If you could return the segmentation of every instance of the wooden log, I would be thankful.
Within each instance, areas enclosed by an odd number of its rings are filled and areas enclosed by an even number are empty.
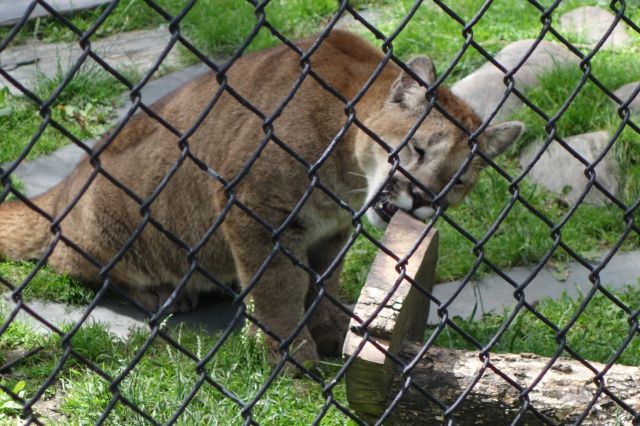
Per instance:
[[[374,422],[383,412],[387,404],[387,398],[392,379],[393,367],[391,360],[373,342],[391,353],[398,353],[404,338],[420,341],[424,335],[430,300],[405,278],[399,282],[401,275],[396,269],[398,261],[381,250],[375,258],[363,289],[354,310],[354,316],[365,322],[375,315],[368,327],[369,340],[363,338],[363,333],[359,329],[362,323],[352,318],[344,345],[343,352],[345,359],[354,356],[355,360],[347,371],[346,381],[349,404],[361,417]],[[383,242],[384,246],[399,258],[403,258],[414,250],[425,228],[425,224],[399,210],[390,221]],[[410,257],[406,265],[406,276],[413,278],[415,284],[430,292],[435,279],[435,268],[437,261],[438,233],[433,229],[422,241]],[[376,316],[376,311],[385,298],[389,298]]]
[[[529,425],[543,425],[552,424],[565,425],[574,424],[584,412],[596,393],[598,387],[593,381],[595,374],[581,363],[572,359],[561,358],[556,361],[529,395],[530,404],[544,416],[545,421],[528,410],[520,424]],[[476,377],[483,364],[476,352],[437,348],[430,348],[411,373],[413,383],[448,405],[452,404]],[[521,406],[517,389],[490,369],[486,369],[465,400],[453,412],[454,425],[510,425],[516,417]],[[422,392],[410,387],[395,409],[387,424],[398,425],[421,425],[442,424],[444,420],[442,409],[429,401]],[[524,388],[530,385],[548,364],[549,358],[527,353],[515,354],[491,354],[490,359],[492,365]],[[635,410],[640,410],[640,368],[614,365],[607,371],[605,378],[607,389]],[[605,426],[632,424],[632,416],[607,396],[603,394],[597,401],[582,425]],[[420,344],[407,342],[398,356],[406,363],[413,361],[422,348]],[[389,394],[389,400],[397,395],[406,379],[402,379],[400,371],[396,370]],[[589,363],[600,372],[606,367],[602,364]]]
[[[406,280],[398,281],[397,261],[382,251],[376,257],[354,311],[356,319],[352,319],[343,350],[345,359],[352,362],[346,374],[347,397],[351,408],[364,420],[372,424],[376,423],[397,398],[397,403],[383,423],[387,425],[440,425],[452,419],[456,425],[487,425],[496,426],[512,424],[522,406],[518,390],[490,368],[481,371],[483,365],[478,352],[430,347],[419,360],[430,300]],[[530,408],[524,412],[519,424],[530,425],[557,424],[574,424],[589,406],[598,388],[594,383],[595,373],[574,359],[558,359],[527,396],[537,415]],[[531,385],[550,362],[549,358],[528,354],[498,354],[490,353],[491,365],[523,388]],[[424,229],[424,224],[399,211],[389,224],[383,243],[388,249],[401,258],[411,251]],[[606,388],[636,412],[640,411],[640,368],[614,365],[605,373]],[[407,263],[406,272],[422,288],[430,291],[434,284],[438,237],[435,229],[422,242]],[[603,426],[631,424],[634,419],[613,400],[602,393],[582,424]],[[453,410],[451,419],[443,415],[477,378],[479,371],[481,376],[461,403]],[[408,377],[402,374],[402,366],[417,361]],[[444,407],[434,404],[424,393],[438,400]],[[600,372],[606,367],[602,364],[591,363]],[[369,325],[364,331],[361,324],[368,321]],[[409,376],[413,386],[405,387]]]

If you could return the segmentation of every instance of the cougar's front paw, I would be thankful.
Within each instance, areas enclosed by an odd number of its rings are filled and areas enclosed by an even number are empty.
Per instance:
[[[319,358],[315,342],[307,328],[303,328],[299,334],[287,348],[281,348],[281,343],[277,340],[265,334],[256,326],[253,324],[247,328],[247,333],[260,341],[263,341],[268,352],[268,360],[270,365],[274,367],[283,359],[286,350],[288,353],[288,358],[293,359],[299,364],[306,368],[311,368]],[[300,376],[302,372],[292,362],[286,362],[285,369],[287,373]]]
[[[174,289],[169,286],[163,286],[151,287],[146,287],[124,288],[128,295],[135,300],[149,311],[156,314],[173,293]],[[199,301],[199,292],[184,290],[176,296],[177,297],[169,307],[168,313],[183,313],[191,311],[196,307]]]
[[[187,290],[183,290],[169,307],[169,313],[177,314],[178,313],[186,313],[192,311],[196,308],[199,303],[200,298],[199,293],[192,291]],[[166,293],[159,296],[163,303],[171,296],[173,289],[169,289]]]
[[[305,368],[310,369],[314,367],[319,358],[315,342],[307,330],[305,329],[298,335],[288,347],[288,358],[294,360]],[[272,366],[277,365],[283,358],[285,350],[280,348],[280,343],[267,335],[265,340],[269,353],[269,361]],[[284,370],[287,374],[298,376],[302,375],[303,371],[298,368],[294,363],[286,362]]]
[[[349,322],[349,316],[332,304],[327,303],[318,307],[318,311],[310,318],[309,328],[315,342],[317,348],[320,355],[325,356],[338,356],[342,353],[342,348]]]

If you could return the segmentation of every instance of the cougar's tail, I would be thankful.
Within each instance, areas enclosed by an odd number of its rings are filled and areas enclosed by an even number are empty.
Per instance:
[[[46,218],[20,201],[5,201],[0,204],[0,258],[7,258],[13,260],[22,260],[38,258],[43,254],[51,240],[51,235],[49,231],[50,223]],[[34,204],[51,214],[51,207],[55,191],[51,191],[33,199]]]

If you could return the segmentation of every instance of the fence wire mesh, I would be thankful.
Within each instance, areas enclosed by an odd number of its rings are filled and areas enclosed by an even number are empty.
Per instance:
[[[288,402],[273,397],[275,387],[286,386],[277,381],[296,372],[319,400],[310,423],[322,424],[332,412],[346,423],[367,424],[347,403],[343,390],[346,374],[358,353],[339,362],[328,374],[309,362],[299,344],[313,324],[316,312],[329,312],[337,318],[353,317],[353,306],[343,303],[333,287],[342,261],[356,242],[362,238],[397,261],[398,282],[412,279],[405,274],[406,258],[389,250],[365,224],[365,212],[376,207],[387,184],[400,176],[428,195],[435,214],[425,222],[422,238],[434,227],[449,226],[467,242],[476,259],[459,282],[459,289],[446,301],[427,293],[438,315],[437,325],[429,329],[418,356],[425,357],[443,333],[455,334],[474,350],[484,366],[454,400],[442,401],[433,390],[420,388],[413,378],[418,359],[406,361],[381,349],[402,374],[403,385],[397,395],[389,395],[388,405],[376,424],[385,423],[410,389],[424,395],[424,402],[441,408],[441,422],[454,425],[460,404],[481,385],[480,377],[490,371],[500,376],[518,395],[519,410],[504,423],[517,424],[530,414],[543,424],[555,424],[529,397],[562,355],[571,357],[590,370],[596,387],[575,423],[582,423],[599,399],[607,397],[627,422],[639,423],[640,409],[625,402],[625,395],[607,385],[607,373],[638,336],[640,305],[626,303],[601,282],[601,273],[629,239],[640,235],[635,219],[640,201],[637,194],[623,198],[600,180],[596,168],[626,132],[640,133],[630,107],[640,90],[638,85],[627,99],[618,98],[601,80],[591,64],[615,29],[624,26],[638,35],[640,26],[629,17],[630,2],[612,1],[608,7],[615,17],[599,42],[589,49],[572,44],[555,25],[560,2],[525,1],[538,12],[539,31],[529,50],[511,67],[496,61],[493,49],[474,38],[474,29],[486,18],[495,2],[487,1],[465,20],[453,1],[415,2],[394,31],[381,32],[349,1],[337,2],[334,13],[310,42],[301,44],[285,36],[270,19],[269,0],[249,2],[256,18],[252,29],[226,61],[214,61],[194,46],[181,25],[198,1],[187,1],[177,14],[150,0],[144,5],[164,19],[171,39],[141,78],[134,78],[111,65],[92,47],[97,34],[119,2],[112,0],[86,29],[78,28],[49,1],[35,0],[0,42],[0,53],[14,44],[36,7],[44,8],[59,27],[73,35],[82,51],[56,87],[44,96],[19,81],[0,62],[0,75],[30,102],[41,123],[17,158],[0,169],[3,205],[22,203],[46,221],[50,240],[24,280],[0,272],[0,284],[12,304],[3,312],[0,336],[6,335],[24,314],[57,337],[53,362],[47,364],[45,378],[24,393],[12,376],[22,365],[42,363],[44,346],[33,347],[0,361],[1,390],[26,424],[46,424],[52,420],[42,413],[41,402],[57,393],[71,391],[75,369],[83,369],[98,377],[106,404],[96,403],[94,423],[171,424],[184,421],[185,412],[207,409],[207,401],[190,408],[207,390],[215,394],[201,423],[224,424],[215,414],[220,399],[230,402],[236,424],[307,424],[304,420],[288,417]],[[91,62],[116,79],[129,93],[131,107],[104,138],[92,147],[57,119],[53,110],[76,75]],[[12,183],[12,176],[49,128],[55,130],[86,153],[87,159],[63,206],[52,207],[29,198]],[[34,278],[61,249],[91,269],[100,286],[78,322],[64,327],[48,319],[24,295]],[[471,149],[440,193],[434,193],[401,164],[401,151],[408,148],[421,122],[437,112],[456,125]],[[437,8],[458,27],[457,53],[431,85],[394,52],[394,43],[422,7]],[[100,356],[78,349],[78,341],[89,317],[111,292],[128,301],[146,318],[148,330],[118,370],[103,367],[103,357],[120,358],[123,353],[102,353],[98,341],[92,346]],[[425,107],[395,145],[365,124],[366,98],[382,74],[395,65],[425,89]],[[479,55],[503,74],[504,93],[496,108],[473,128],[443,104],[439,90],[469,51]],[[547,136],[533,161],[515,172],[483,152],[478,138],[496,119],[504,103],[515,97],[540,119]],[[552,40],[568,49],[576,59],[582,76],[558,111],[540,109],[514,77],[542,40]],[[347,93],[314,62],[344,16],[351,16],[360,29],[374,36],[381,58],[361,86]],[[388,153],[389,172],[377,195],[359,206],[335,188],[327,168],[356,129]],[[172,51],[181,48],[208,68],[206,101],[195,113],[178,123],[181,109],[171,109],[171,97],[151,106],[142,101],[142,91]],[[552,217],[532,201],[521,185],[545,151],[556,144],[582,164],[587,183],[561,216]],[[509,192],[499,214],[481,234],[468,231],[449,210],[445,199],[465,170],[481,157]],[[618,105],[614,132],[594,160],[587,159],[557,131],[557,125],[586,84],[592,85]],[[544,324],[555,338],[555,350],[544,368],[527,384],[499,369],[490,358],[498,344],[523,312]],[[504,279],[505,292],[512,292],[514,307],[487,341],[474,337],[448,311],[461,289],[472,286],[478,271],[489,271]],[[559,250],[586,270],[591,287],[561,325],[549,319],[526,293],[529,285]],[[209,347],[184,343],[179,328],[164,325],[194,281],[231,298],[234,315]],[[516,208],[544,223],[548,230],[548,247],[524,279],[516,278],[485,251]],[[617,212],[624,229],[595,262],[566,242],[563,232],[590,193],[600,193]],[[597,367],[567,340],[568,334],[596,297],[606,297],[613,311],[627,320],[626,338],[613,344],[604,368]],[[85,241],[64,222],[88,206],[87,198],[98,183],[110,189],[101,195],[120,194],[122,205],[112,207],[136,212],[136,223],[123,224],[106,220],[126,237],[112,240],[110,255],[106,258],[92,250],[95,244],[104,244],[112,237],[105,232],[103,241]],[[181,393],[167,390],[166,402],[170,416],[131,392],[136,370],[160,368],[143,362],[161,344],[183,358],[195,380]],[[138,136],[142,138],[153,132],[173,142],[171,155],[159,162],[152,189],[136,184],[138,170],[114,171],[115,164],[104,157],[125,143],[117,138],[131,126],[141,126],[139,117],[149,117]],[[267,32],[297,60],[296,76],[285,79],[288,89],[269,101],[261,101],[272,94],[248,93],[243,81],[284,79],[281,63],[262,64],[271,75],[231,76],[248,50],[260,32]],[[210,370],[243,323],[243,332],[261,330],[271,354],[269,375],[252,375],[251,393],[241,395],[234,391],[233,372],[254,368],[239,361],[226,378]],[[171,247],[173,259],[160,259],[173,273],[158,293],[157,307],[151,307],[133,298],[117,267],[134,256],[151,257],[162,254],[153,247],[136,245],[149,232]],[[238,119],[226,121],[228,132],[240,135],[244,126],[255,128],[252,152],[244,152],[232,173],[214,164],[198,142],[203,123],[220,121],[225,108],[232,109]],[[298,133],[282,131],[298,113],[305,83],[322,90],[321,100],[339,105],[343,115],[336,127],[336,117],[301,117],[297,124],[333,120],[332,134],[322,134],[321,155],[298,151],[288,138],[303,139],[316,130],[299,126]],[[305,223],[301,212],[320,197],[327,215],[348,217],[349,233],[319,255],[301,254],[293,235],[314,224]],[[251,306],[248,296],[259,294],[275,272],[281,281],[305,279],[302,312],[293,313],[296,324],[272,324],[271,307]],[[221,236],[244,241],[232,255],[220,255],[216,262],[241,265],[245,271],[236,271],[240,284],[215,272],[205,258],[214,256],[207,245]],[[175,218],[159,213],[161,203],[179,205],[189,196],[196,197],[195,206],[211,206],[206,197],[216,198],[215,212],[206,212],[204,227],[195,225],[190,208],[177,208]],[[247,175],[265,170],[261,157],[275,151],[282,163],[270,167],[292,171],[264,176],[263,187],[253,192],[246,189]],[[290,307],[290,298],[299,297],[283,284],[273,301]],[[188,168],[196,180],[177,192],[170,189],[174,181],[185,182],[181,172]],[[278,420],[260,418],[265,405],[280,404]],[[369,340],[368,326],[374,318],[354,318],[361,326],[355,331]],[[295,196],[267,199],[278,187],[291,188]],[[244,250],[259,254],[260,259],[243,262]],[[297,182],[268,180],[288,175]],[[326,353],[341,351],[333,341]],[[249,192],[260,195],[259,199],[246,198]],[[209,146],[219,157],[227,154]],[[272,202],[269,211],[260,204]],[[296,192],[303,179],[304,191]]]

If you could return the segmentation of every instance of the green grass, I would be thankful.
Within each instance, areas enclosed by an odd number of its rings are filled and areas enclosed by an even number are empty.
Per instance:
[[[115,117],[115,110],[119,97],[125,87],[104,71],[89,66],[80,70],[51,106],[51,119],[63,126],[81,141],[100,136],[110,128]],[[46,125],[44,130],[26,158],[31,159],[50,153],[71,142],[68,138],[50,124],[46,124],[46,113],[40,115],[36,103],[25,97],[13,95],[4,87],[0,92],[0,135],[0,164],[14,160],[23,152],[40,127]],[[53,93],[63,80],[64,75],[60,68],[55,76],[40,76],[34,93],[44,101]]]
[[[604,363],[608,363],[631,332],[629,322],[629,315],[618,307],[600,292],[597,292],[577,321],[566,334],[566,344],[586,360]],[[500,353],[533,353],[544,356],[552,356],[558,347],[557,333],[533,314],[523,308],[516,316],[506,331],[490,351]],[[508,311],[503,314],[488,314],[478,321],[457,317],[453,318],[455,324],[475,339],[482,346],[487,345],[507,320],[512,311]],[[566,326],[584,300],[584,295],[576,299],[572,299],[565,294],[560,300],[543,299],[535,306],[536,310],[560,329]],[[478,348],[452,328],[446,327],[436,340],[436,346],[452,348],[473,350]],[[618,360],[617,364],[636,366],[640,366],[640,340],[636,334]],[[637,284],[622,291],[613,292],[632,312],[640,307],[640,289]],[[435,327],[430,327],[426,334],[427,339],[435,331]],[[569,356],[568,352],[563,352],[563,356]]]
[[[26,300],[39,299],[43,299],[48,301],[64,303],[72,305],[86,305],[90,303],[95,295],[95,292],[84,284],[65,275],[56,274],[47,264],[41,269],[40,269],[25,288],[22,293]],[[34,269],[36,263],[26,262],[0,262],[0,277],[16,285],[20,285]]]
[[[228,55],[239,45],[255,23],[254,9],[249,3],[224,0],[198,1],[180,25],[195,46],[212,55]],[[124,89],[110,77],[98,71],[81,72],[53,107],[54,117],[82,139],[99,135],[105,130],[113,109],[115,94]],[[394,42],[394,52],[404,58],[426,52],[433,56],[440,70],[444,69],[462,44],[461,26],[435,5],[425,3]],[[484,249],[485,256],[496,265],[503,267],[533,263],[551,248],[550,228],[520,205],[516,206]],[[513,40],[535,37],[540,30],[539,11],[526,2],[515,4],[493,3],[474,29],[474,39],[493,54]],[[623,230],[622,212],[618,209],[581,206],[562,232],[563,241],[576,251],[592,256],[595,251],[610,248]],[[506,181],[492,171],[484,173],[475,192],[460,207],[450,210],[451,216],[477,239],[481,238],[509,201]],[[559,134],[564,136],[601,129],[613,130],[619,123],[614,106],[592,83],[588,83],[557,124]],[[327,22],[336,7],[334,0],[298,1],[271,1],[265,10],[268,20],[288,37],[297,38],[314,32]],[[11,135],[0,141],[0,163],[15,158],[22,150],[42,120],[28,101],[13,97],[6,92],[0,93],[0,133]],[[442,220],[438,225],[442,244],[438,280],[445,281],[462,277],[477,258],[472,252],[473,244]],[[575,70],[556,70],[543,77],[540,87],[527,93],[532,101],[550,115],[555,113],[579,80],[580,72]],[[97,35],[103,36],[126,30],[157,25],[162,20],[140,0],[120,2]],[[593,73],[609,87],[614,88],[635,79],[628,69],[637,69],[640,63],[636,56],[625,50],[620,53],[600,52],[593,61]],[[624,170],[624,198],[630,202],[638,196],[640,179],[638,134],[626,129],[613,152]],[[355,301],[375,252],[375,246],[360,237],[347,258],[343,272],[344,294],[348,300]],[[524,198],[554,221],[560,220],[568,208],[559,197],[540,190],[525,180],[521,188]],[[545,136],[544,122],[527,108],[513,117],[527,123],[527,130],[518,146],[502,163],[513,176],[518,172],[514,159],[518,151],[531,142]],[[405,0],[401,3],[357,1],[357,6],[363,9],[379,7],[384,15],[380,28],[389,34],[408,11],[413,2]],[[34,35],[44,40],[63,40],[66,32],[51,19],[40,19],[23,36]],[[30,154],[29,158],[50,152],[69,141],[49,126]],[[451,81],[463,76],[484,61],[470,49],[453,72]],[[462,0],[451,7],[466,20],[471,19],[484,2],[477,0]],[[70,19],[78,26],[86,30],[103,9],[74,14]],[[263,48],[278,42],[263,28],[249,47],[249,51]],[[584,4],[608,6],[600,1],[569,1],[562,3],[555,13],[559,14]],[[42,79],[37,92],[46,97],[61,79],[61,73],[52,80]],[[178,13],[185,2],[163,0],[159,3],[173,14]],[[624,249],[638,247],[637,235],[625,241]],[[554,262],[564,262],[569,256],[559,249],[554,256]],[[633,19],[640,19],[638,8],[629,8],[627,14]],[[382,232],[368,228],[372,234],[381,239]],[[21,268],[25,266],[8,264],[7,268]],[[210,25],[212,17],[216,17],[217,25]]]
[[[160,339],[155,339],[140,362],[119,385],[120,393],[161,422],[166,422],[189,393],[199,378],[194,361]],[[36,354],[22,359],[0,375],[1,384],[22,393],[25,398],[30,397],[50,374],[63,353],[59,336],[37,334],[20,321],[14,321],[0,339],[0,365],[13,360],[32,349],[41,348]],[[57,417],[52,423],[77,425],[94,423],[110,401],[109,383],[71,355],[43,398],[54,401]],[[239,333],[231,335],[211,361],[206,364],[206,373],[244,401],[249,401],[271,373],[265,350],[260,341]],[[589,361],[608,362],[629,333],[628,314],[617,307],[599,292],[567,334],[567,345]],[[277,425],[310,424],[324,403],[320,386],[311,380],[279,376],[253,410],[254,417],[259,423]],[[135,356],[149,336],[147,331],[138,328],[125,341],[115,337],[99,324],[82,326],[70,341],[73,349],[112,377],[118,375]],[[492,349],[493,352],[527,352],[550,357],[557,349],[556,332],[530,313],[523,311],[516,316],[506,332]],[[241,424],[240,408],[206,383],[198,392],[177,424]],[[502,315],[488,314],[478,321],[454,317],[452,321],[484,346],[490,341],[507,319],[508,312]],[[168,331],[171,336],[199,359],[203,358],[220,336],[181,326]],[[545,299],[536,305],[536,310],[559,327],[565,326],[578,308],[583,299],[573,300],[566,296],[556,301]],[[448,326],[436,340],[436,346],[472,350],[478,349]],[[123,404],[118,403],[108,418],[112,424],[134,424],[142,420]],[[634,338],[617,362],[624,365],[640,365],[640,339]],[[0,391],[0,415],[14,424],[20,413],[20,406],[13,403]],[[637,286],[613,293],[633,311],[639,308],[640,290]],[[332,407],[321,424],[342,425],[349,423],[343,415]],[[344,381],[340,381],[333,389],[333,397],[346,404]],[[337,373],[338,362],[325,366],[324,373],[327,381]],[[433,327],[427,331],[427,337],[434,331]],[[67,332],[71,327],[67,325],[62,327]],[[0,313],[0,324],[5,318]]]
[[[109,16],[96,32],[94,37],[100,38],[126,31],[156,27],[164,22],[160,15],[155,12],[141,0],[122,0],[112,11]],[[17,45],[36,40],[49,43],[56,42],[76,42],[80,37],[62,22],[53,17],[42,17],[29,21],[17,34],[12,43]],[[81,31],[87,31],[93,24],[106,10],[107,6],[100,6],[94,9],[65,15],[66,20]],[[5,38],[13,27],[1,27],[0,32],[0,39]]]
[[[196,384],[200,376],[193,360],[160,339],[156,339],[147,350],[141,361],[119,385],[120,393],[161,423],[166,423]],[[55,399],[57,418],[51,419],[54,424],[82,425],[95,423],[112,398],[107,381],[71,355],[51,387],[45,393],[44,400]],[[16,320],[0,338],[0,365],[34,348],[42,348],[36,354],[20,361],[0,376],[3,385],[21,391],[26,399],[32,395],[52,371],[63,352],[59,336],[39,335]],[[209,377],[225,387],[243,401],[248,402],[254,397],[271,372],[264,346],[258,340],[236,332],[230,336],[205,368]],[[313,381],[282,375],[275,380],[253,410],[254,419],[261,424],[285,425],[294,424],[311,424],[323,405],[322,388]],[[112,335],[99,323],[82,327],[70,342],[75,352],[86,358],[111,377],[117,376],[135,356],[149,336],[147,331],[140,329],[134,331],[129,338],[122,340]],[[176,424],[182,425],[203,424],[242,425],[241,408],[206,382],[195,396]],[[168,331],[177,342],[201,360],[214,345],[220,336],[184,327]],[[109,415],[110,424],[133,424],[144,423],[140,417],[122,403],[118,403]],[[0,391],[0,416],[10,420],[14,424],[20,413],[19,406],[9,403],[5,406],[8,396]],[[349,424],[345,416],[332,407],[321,423],[334,426]],[[346,405],[344,382],[340,382],[332,391],[336,400]],[[337,372],[336,367],[326,366],[325,373],[330,377]]]
[[[246,1],[240,2],[232,0],[207,0],[197,3],[192,12],[185,18],[183,27],[195,46],[209,54],[217,56],[231,54],[245,39],[256,24],[255,8]],[[336,3],[332,0],[318,0],[314,1],[294,0],[277,0],[269,3],[265,10],[267,20],[276,28],[288,37],[297,39],[317,31],[322,20],[331,15],[336,10]],[[277,40],[265,29],[261,29],[256,38],[252,42],[248,51],[259,50],[276,44]],[[216,21],[218,25],[210,25],[210,16],[220,17]]]

